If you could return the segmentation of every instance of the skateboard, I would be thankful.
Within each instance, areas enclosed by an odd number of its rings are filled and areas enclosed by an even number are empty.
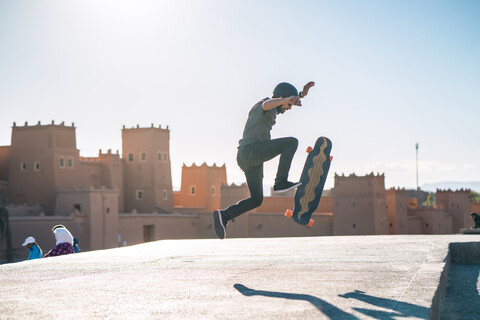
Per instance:
[[[317,138],[314,148],[308,147],[307,150],[308,155],[300,179],[301,184],[296,190],[294,198],[294,210],[286,210],[285,216],[292,217],[295,222],[310,227],[314,224],[311,218],[313,213],[317,208],[319,204],[325,183],[332,159],[330,155],[332,144],[328,138],[324,137]]]

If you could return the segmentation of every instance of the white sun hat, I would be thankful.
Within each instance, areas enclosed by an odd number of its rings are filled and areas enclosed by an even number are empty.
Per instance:
[[[25,241],[22,245],[22,246],[26,246],[31,243],[35,243],[36,242],[34,237],[30,237],[32,236],[28,237],[27,237]]]

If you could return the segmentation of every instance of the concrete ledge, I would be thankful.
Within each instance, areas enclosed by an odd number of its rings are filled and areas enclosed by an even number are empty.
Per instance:
[[[450,259],[449,250],[451,243],[466,243],[467,247],[477,239],[475,235],[406,235],[402,236],[363,236],[205,240],[164,240],[128,247],[22,262],[0,266],[0,318],[11,319],[42,318],[82,319],[86,318],[139,319],[373,319],[437,319],[443,291],[439,289],[445,282]]]
[[[449,244],[449,249],[448,254],[445,259],[445,265],[440,277],[440,279],[438,287],[433,298],[431,310],[429,318],[434,320],[439,319],[445,319],[445,315],[442,310],[448,282],[451,263],[468,264],[480,264],[480,242],[456,242]]]
[[[452,263],[475,264],[480,264],[480,242],[455,242],[449,244],[449,250]],[[478,240],[480,241],[480,237]]]
[[[460,229],[460,233],[465,234],[476,234],[480,235],[480,229],[468,228],[470,229],[464,228],[466,229]]]
[[[480,270],[480,242],[454,242],[449,244],[449,253],[444,271],[441,276],[447,281],[442,281],[439,286],[438,293],[440,298],[437,305],[439,312],[437,316],[431,319],[440,319],[444,320],[455,319],[476,319],[480,318],[480,302],[479,291],[477,287],[478,277]]]
[[[444,261],[445,262],[444,267],[440,275],[437,289],[432,300],[432,303],[429,315],[429,319],[433,320],[437,320],[441,319],[442,311],[442,305],[445,295],[447,285],[448,281],[448,274],[450,269],[451,261],[451,252],[450,249]]]

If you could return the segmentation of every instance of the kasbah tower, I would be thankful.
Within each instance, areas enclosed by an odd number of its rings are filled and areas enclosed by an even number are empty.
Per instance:
[[[173,212],[174,203],[172,187],[171,168],[169,150],[170,131],[168,127],[164,129],[155,127],[153,125],[149,128],[136,128],[128,129],[124,126],[122,130],[122,153],[125,158],[125,166],[124,170],[125,184],[125,212],[130,212],[134,209],[140,212],[148,212],[155,211],[161,213],[166,213]]]
[[[70,185],[82,186],[97,182],[99,177],[92,174],[87,176],[80,173],[86,168],[79,161],[78,150],[76,149],[75,130],[74,126],[69,127],[62,125],[42,125],[30,126],[26,123],[24,127],[19,127],[14,123],[12,130],[12,142],[8,152],[8,179],[9,183],[8,198],[11,203],[40,203],[46,206],[48,212],[54,211],[57,190]]]

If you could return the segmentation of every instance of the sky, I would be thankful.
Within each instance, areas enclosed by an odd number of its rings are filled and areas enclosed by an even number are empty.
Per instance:
[[[331,138],[333,161],[325,188],[332,188],[335,174],[385,173],[385,187],[416,188],[416,143],[419,144],[419,185],[444,181],[480,181],[479,149],[480,86],[480,0],[430,1],[376,1],[194,0],[111,0],[62,1],[56,0],[0,0],[0,145],[11,145],[11,125],[59,122],[75,123],[78,148],[81,156],[97,156],[99,149],[121,150],[121,128],[129,127],[169,126],[173,186],[180,187],[182,164],[226,165],[228,183],[242,184],[246,179],[236,163],[236,152],[250,108],[261,99],[270,96],[277,82],[290,82],[300,90],[309,80],[316,83],[300,106],[278,116],[271,138],[294,136],[299,140],[299,147],[293,161],[289,180],[298,180],[306,157],[305,149],[322,135]],[[277,158],[265,164],[264,183],[266,187],[273,184],[278,162]]]

